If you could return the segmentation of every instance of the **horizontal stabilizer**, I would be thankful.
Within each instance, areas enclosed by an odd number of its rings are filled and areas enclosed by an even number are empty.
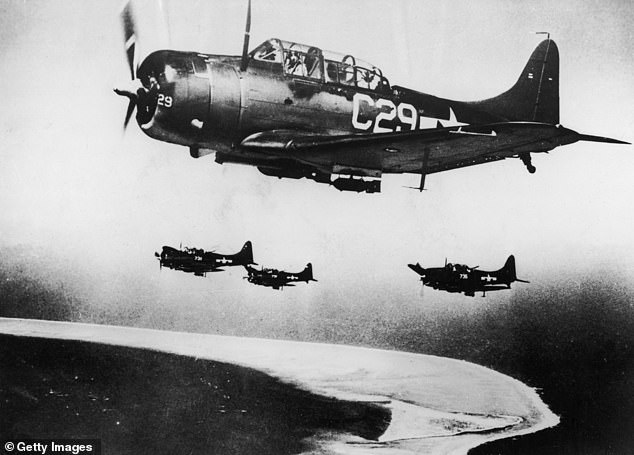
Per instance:
[[[408,267],[412,270],[420,275],[422,275],[425,273],[425,269],[421,267],[419,263],[415,263],[417,264],[408,264]]]
[[[596,142],[631,145],[631,143],[611,138],[582,134],[579,135],[579,140],[583,141]]]

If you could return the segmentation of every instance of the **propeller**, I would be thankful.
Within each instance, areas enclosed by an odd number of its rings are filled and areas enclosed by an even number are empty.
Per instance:
[[[126,88],[114,88],[115,93],[129,99],[123,126],[125,130],[135,110],[142,114],[143,119],[155,108],[156,91],[158,87],[156,75],[151,71],[144,70],[141,75],[139,72],[138,43],[137,44],[138,35],[136,22],[134,12],[132,6],[132,2],[128,0],[124,5],[120,15],[123,28],[124,40],[124,46],[131,79],[131,81]],[[159,5],[160,12],[165,16],[162,1]],[[167,22],[164,20],[164,27],[167,33]]]
[[[121,17],[124,35],[124,46],[131,78],[132,82],[136,80],[136,75],[138,68],[136,57],[136,42],[137,38],[136,25],[131,3],[129,0],[125,4],[121,12]],[[133,86],[129,89],[122,89],[114,88],[116,94],[129,98],[129,100],[123,126],[125,130],[137,105],[138,96]]]
[[[162,270],[162,266],[161,255],[157,252],[154,253],[155,257],[159,260],[159,269]]]
[[[136,41],[137,37],[136,28],[131,2],[127,1],[121,12],[121,16],[124,34],[124,41],[125,49],[131,76],[131,80],[136,80],[136,65],[135,59]]]

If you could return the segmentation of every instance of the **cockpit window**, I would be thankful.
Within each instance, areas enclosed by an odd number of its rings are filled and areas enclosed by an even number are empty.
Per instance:
[[[251,54],[253,59],[263,61],[282,63],[283,71],[287,75],[313,79],[332,84],[338,84],[356,87],[368,90],[385,91],[390,89],[389,82],[383,75],[380,69],[370,63],[357,59],[353,56],[340,54],[301,44],[275,39],[270,39],[255,49]]]
[[[254,60],[282,63],[282,48],[278,39],[272,39],[267,41],[262,44],[252,52],[252,56]]]
[[[284,43],[284,73],[291,75],[298,76],[322,80],[322,58],[320,49],[313,47],[307,48],[307,46],[301,45],[294,43]]]
[[[368,89],[374,90],[378,87],[380,80],[380,76],[377,72],[373,71],[363,68],[356,68],[356,83],[358,87]]]

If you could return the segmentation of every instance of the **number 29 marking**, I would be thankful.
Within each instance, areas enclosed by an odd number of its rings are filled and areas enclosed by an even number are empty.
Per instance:
[[[158,105],[168,108],[172,107],[173,101],[172,97],[159,93],[158,96]]]

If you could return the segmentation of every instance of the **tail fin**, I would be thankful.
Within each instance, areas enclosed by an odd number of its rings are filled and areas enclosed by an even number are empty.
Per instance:
[[[512,88],[496,97],[473,103],[480,109],[505,118],[510,121],[531,121],[552,124],[559,124],[559,54],[557,46],[553,40],[547,39],[540,43],[534,51],[516,83]]]
[[[253,260],[252,244],[251,241],[247,241],[244,245],[240,252],[235,255],[239,258],[241,264],[245,265],[248,264],[257,264]]]
[[[508,275],[509,278],[513,281],[517,280],[516,272],[515,259],[513,255],[510,255],[505,263],[503,267],[500,271],[501,271]]]
[[[303,281],[309,282],[310,281],[314,281],[316,282],[317,280],[313,278],[312,265],[311,263],[308,263],[306,267],[300,274],[300,280]]]
[[[513,255],[510,255],[507,260],[503,267],[500,271],[507,275],[508,281],[517,281],[526,283],[530,283],[528,281],[519,279],[517,278],[516,271],[515,259]]]

